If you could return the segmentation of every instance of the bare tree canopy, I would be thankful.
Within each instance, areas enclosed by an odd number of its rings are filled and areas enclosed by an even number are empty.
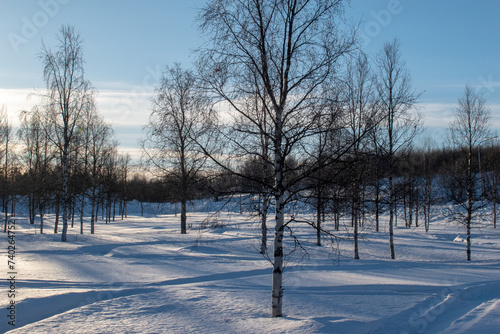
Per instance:
[[[209,1],[199,17],[200,27],[208,36],[210,45],[201,51],[204,78],[211,88],[229,101],[251,94],[258,94],[262,100],[266,96],[271,102],[270,107],[288,109],[290,114],[301,108],[302,103],[316,94],[321,84],[332,77],[338,59],[353,49],[355,32],[350,30],[348,34],[338,27],[344,22],[338,20],[343,12],[343,1],[336,0],[323,1],[301,0],[275,1],[251,0],[232,0],[228,1]],[[253,85],[257,79],[258,86]]]
[[[366,55],[360,53],[357,57],[350,60],[347,65],[346,77],[342,87],[342,100],[345,104],[346,118],[346,129],[348,140],[353,143],[351,155],[351,165],[349,169],[351,173],[352,180],[350,190],[352,210],[352,220],[354,244],[354,258],[359,260],[358,229],[361,223],[361,219],[362,203],[361,205],[362,182],[367,170],[364,166],[366,163],[366,155],[373,150],[373,143],[366,134],[375,131],[376,127],[383,119],[379,106],[376,100],[375,79]]]
[[[491,110],[487,107],[485,97],[476,92],[474,88],[469,85],[466,85],[463,96],[458,101],[458,105],[455,109],[455,119],[450,123],[448,139],[451,146],[455,148],[469,150],[469,148],[474,149],[486,143],[493,135],[490,128],[491,114]]]
[[[471,230],[474,217],[481,206],[479,203],[483,197],[482,190],[478,185],[480,176],[479,163],[479,158],[475,158],[479,148],[492,139],[493,135],[490,129],[491,111],[486,105],[486,99],[478,93],[468,84],[465,89],[464,94],[458,101],[458,106],[455,110],[455,118],[450,124],[447,139],[451,147],[462,152],[456,162],[456,170],[451,173],[454,177],[454,186],[465,192],[466,196],[464,200],[457,198],[461,208],[465,209],[465,213],[458,212],[454,213],[465,226],[467,235],[466,242],[466,247],[467,261],[471,261]]]
[[[273,264],[272,313],[275,317],[282,315],[283,232],[285,227],[284,216],[286,203],[293,185],[299,179],[291,177],[297,169],[289,160],[309,151],[307,139],[318,133],[318,109],[324,100],[324,86],[335,81],[337,64],[340,58],[355,49],[355,29],[347,29],[343,20],[344,2],[339,0],[211,0],[202,10],[199,17],[200,27],[207,35],[208,44],[200,52],[199,68],[206,88],[230,105],[235,115],[233,120],[246,126],[239,126],[245,136],[238,136],[254,143],[261,139],[250,141],[251,137],[266,137],[269,143],[274,182],[272,192],[276,205],[276,217]],[[262,117],[258,117],[248,109],[248,97],[255,97],[260,105],[256,110],[263,110]],[[231,140],[238,149],[245,151],[248,146],[240,141]],[[246,152],[263,157],[261,149]]]
[[[383,150],[385,156],[388,169],[389,225],[389,237],[390,253],[391,259],[395,259],[395,252],[393,238],[393,231],[395,215],[395,198],[394,177],[396,162],[396,154],[401,154],[411,147],[412,141],[418,133],[420,129],[420,115],[413,112],[413,109],[420,95],[415,92],[412,87],[410,74],[402,57],[400,51],[401,44],[397,38],[392,41],[384,44],[377,57],[377,88],[380,107],[384,116],[385,123],[380,134],[377,138],[379,147]]]
[[[419,99],[421,94],[417,93],[412,86],[411,76],[402,57],[400,50],[401,46],[399,39],[395,38],[394,40],[385,43],[379,52],[376,59],[377,67],[377,81],[378,101],[386,119],[386,135],[382,142],[382,147],[390,155],[403,151],[409,148],[413,140],[420,130],[420,115],[416,113],[415,106]]]
[[[72,26],[63,26],[58,37],[58,45],[55,51],[43,44],[40,58],[44,66],[43,75],[46,86],[46,93],[42,95],[46,120],[43,124],[47,127],[46,130],[49,134],[52,142],[58,147],[59,151],[62,173],[62,200],[63,218],[62,241],[67,241],[69,194],[68,190],[69,174],[69,162],[70,146],[75,140],[81,119],[87,110],[94,107],[94,91],[89,81],[85,79],[84,70],[84,62],[82,46],[83,40]]]
[[[205,94],[199,89],[197,79],[192,71],[182,69],[179,63],[171,67],[167,67],[163,75],[160,86],[156,91],[156,96],[153,101],[153,109],[146,130],[147,139],[142,142],[143,151],[145,154],[147,163],[153,166],[154,170],[162,175],[174,176],[177,180],[180,186],[181,218],[181,233],[186,233],[186,204],[190,197],[190,192],[194,184],[196,184],[201,176],[200,170],[204,167],[207,157],[201,152],[196,144],[196,140],[202,140],[210,131],[210,111],[208,101]]]

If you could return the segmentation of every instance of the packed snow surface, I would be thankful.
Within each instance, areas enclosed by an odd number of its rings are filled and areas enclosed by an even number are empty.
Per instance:
[[[299,249],[288,257],[284,281],[284,317],[270,318],[271,286],[271,264],[259,251],[259,222],[248,214],[230,210],[212,216],[205,228],[198,228],[210,212],[189,213],[189,234],[180,235],[180,218],[174,214],[141,216],[133,215],[105,224],[99,221],[94,235],[89,234],[87,220],[83,236],[79,234],[78,220],[70,231],[67,243],[62,243],[59,236],[52,233],[53,216],[48,216],[43,236],[22,216],[16,217],[16,326],[8,325],[7,306],[10,301],[7,297],[8,281],[3,280],[0,332],[19,333],[500,333],[500,231],[483,220],[482,228],[473,230],[472,245],[472,262],[466,263],[465,231],[462,226],[435,217],[428,233],[421,227],[406,228],[398,226],[395,231],[396,260],[390,260],[386,222],[382,221],[380,232],[374,232],[373,223],[368,220],[362,231],[360,246],[360,260],[353,260],[353,242],[347,228],[335,233],[343,239],[323,238],[323,246],[316,246],[315,231],[308,225],[295,224],[294,233],[305,250]],[[294,244],[292,238],[288,237],[285,250],[291,250]],[[7,235],[2,234],[2,245],[7,245]],[[3,271],[7,272],[7,254]],[[272,227],[268,237],[272,242]],[[328,220],[325,227],[332,228]]]

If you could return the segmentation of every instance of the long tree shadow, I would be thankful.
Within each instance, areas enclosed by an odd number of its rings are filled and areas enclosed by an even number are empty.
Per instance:
[[[6,321],[2,321],[0,325],[0,332],[3,333],[11,329],[16,329],[42,320],[67,311],[98,302],[121,297],[148,293],[158,290],[154,288],[129,288],[131,289],[113,290],[95,290],[83,292],[73,292],[38,298],[28,298],[16,304],[16,318],[15,327],[8,325]]]

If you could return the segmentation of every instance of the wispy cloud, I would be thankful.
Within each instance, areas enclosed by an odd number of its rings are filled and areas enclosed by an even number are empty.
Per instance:
[[[500,89],[500,81],[495,81],[492,73],[488,75],[480,75],[475,79],[469,82],[462,82],[450,83],[438,84],[434,87],[440,88],[461,89],[463,90],[467,84],[469,84],[478,91],[483,94],[488,95],[492,94]]]
[[[100,90],[96,97],[96,100],[99,111],[106,121],[114,125],[121,126],[140,126],[146,124],[150,113],[151,101],[154,93],[141,91],[127,90]],[[19,113],[24,110],[31,110],[38,102],[35,94],[35,89],[24,88],[10,89],[0,88],[0,105],[4,105],[7,109],[10,118],[13,123],[18,124]]]
[[[436,128],[448,128],[450,122],[454,119],[455,115],[455,110],[457,107],[457,103],[452,103],[430,102],[421,105],[420,111],[422,115],[423,119],[422,119],[424,127],[431,129]],[[500,131],[500,104],[487,104],[487,108],[489,108],[491,112],[491,125],[494,130]]]
[[[154,92],[143,92],[108,90],[100,91],[96,99],[100,112],[104,119],[113,124],[119,126],[138,126],[145,125],[149,118],[151,107],[151,102]]]
[[[153,89],[139,89],[127,84],[115,85],[121,89],[101,89],[96,97],[96,101],[101,115],[108,122],[113,125],[117,139],[120,143],[120,151],[132,153],[134,159],[138,159],[140,155],[139,142],[143,132],[142,127],[147,124],[151,110],[151,101],[154,95]],[[442,135],[442,130],[448,128],[449,124],[454,117],[454,113],[457,103],[443,102],[430,100],[420,104],[420,112],[422,116],[423,125],[429,133],[436,133],[437,138]],[[19,125],[19,113],[23,110],[30,110],[37,102],[36,96],[32,96],[36,89],[19,88],[17,89],[0,89],[0,105],[5,105],[9,114],[10,119],[14,126]],[[500,131],[500,103],[487,104],[492,113],[492,126],[494,130]]]
[[[423,119],[422,119],[424,127],[437,128],[447,127],[450,121],[453,117],[454,107],[455,109],[456,105],[449,103],[432,102],[420,105],[420,111],[422,115]]]

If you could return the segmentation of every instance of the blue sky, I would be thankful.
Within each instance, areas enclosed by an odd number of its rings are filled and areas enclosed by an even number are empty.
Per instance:
[[[141,133],[141,125],[146,124],[149,114],[149,102],[163,67],[180,61],[186,68],[194,60],[191,51],[203,43],[194,21],[198,8],[203,6],[205,0],[108,0],[104,1],[88,0],[0,0],[0,105],[6,106],[14,123],[19,109],[29,109],[33,103],[25,97],[36,88],[43,88],[42,66],[37,57],[41,49],[42,40],[48,45],[55,45],[55,36],[62,24],[73,24],[85,40],[84,49],[87,77],[99,91],[98,102],[102,115],[114,125],[123,150],[136,150]],[[423,92],[420,106],[429,135],[439,138],[467,82],[473,85],[487,97],[493,116],[495,128],[500,128],[500,26],[497,21],[500,11],[500,0],[352,0],[346,14],[354,22],[361,22],[359,26],[364,42],[364,50],[371,56],[386,41],[398,36],[403,44],[401,51],[413,78],[415,90]]]

